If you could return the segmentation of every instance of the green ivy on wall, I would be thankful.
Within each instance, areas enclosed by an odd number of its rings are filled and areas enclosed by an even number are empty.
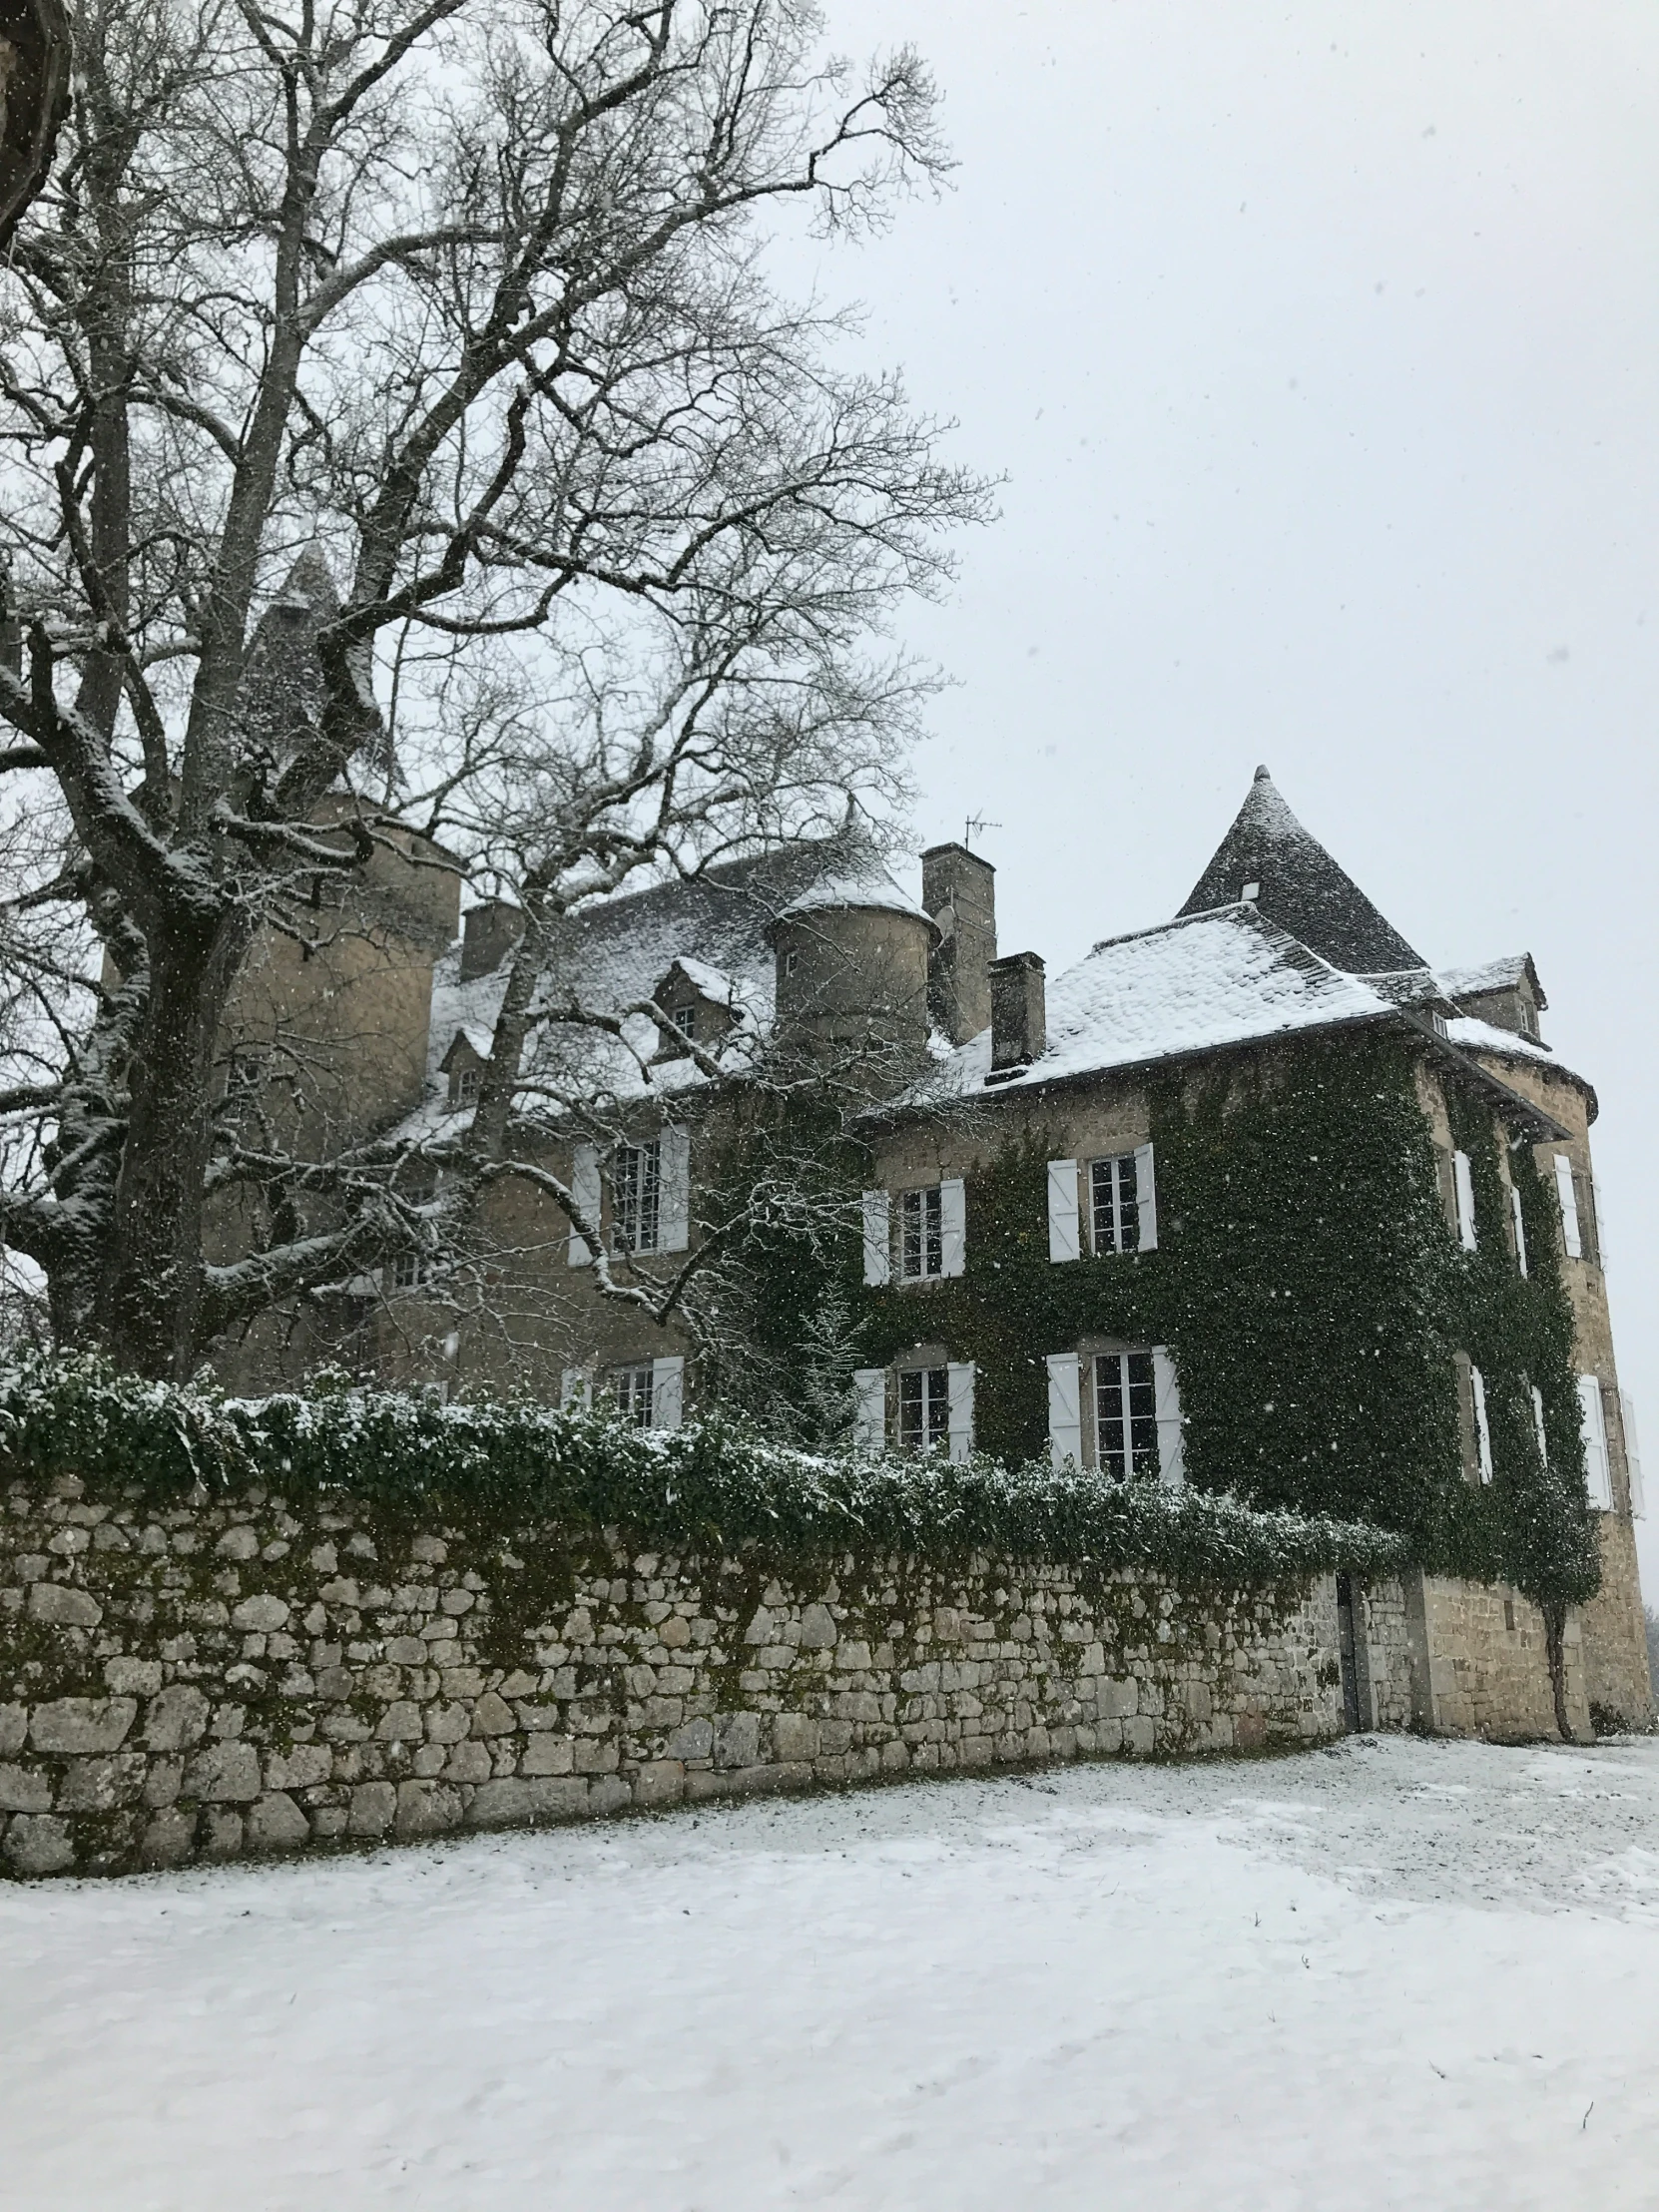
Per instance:
[[[968,1273],[947,1283],[867,1294],[866,1363],[874,1366],[921,1342],[977,1364],[975,1417],[979,1447],[1013,1465],[1046,1449],[1046,1357],[1091,1336],[1172,1347],[1181,1381],[1188,1482],[1266,1506],[1362,1519],[1405,1534],[1421,1564],[1476,1579],[1509,1581],[1545,1602],[1579,1602],[1597,1587],[1596,1550],[1586,1502],[1570,1354],[1571,1326],[1551,1212],[1527,1144],[1509,1152],[1526,1228],[1531,1278],[1521,1278],[1509,1248],[1497,1124],[1476,1095],[1454,1097],[1454,1135],[1471,1159],[1479,1249],[1466,1255],[1448,1230],[1430,1134],[1416,1097],[1411,1050],[1402,1039],[1318,1039],[1205,1076],[1170,1075],[1153,1092],[1161,1244],[1156,1252],[1055,1265],[1047,1258],[1046,1161],[1059,1148],[1038,1134],[980,1160],[968,1178]],[[1473,1484],[1464,1477],[1454,1355],[1461,1350],[1483,1371],[1495,1479]],[[1537,1455],[1530,1390],[1543,1391],[1550,1465]]]

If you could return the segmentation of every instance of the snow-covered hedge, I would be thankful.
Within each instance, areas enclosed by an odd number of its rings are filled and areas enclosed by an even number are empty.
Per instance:
[[[653,1543],[728,1553],[755,1546],[780,1557],[857,1551],[954,1558],[972,1550],[1114,1567],[1139,1564],[1210,1581],[1261,1583],[1300,1579],[1332,1566],[1379,1574],[1401,1564],[1401,1540],[1373,1526],[1246,1508],[1230,1496],[1123,1483],[1038,1462],[1010,1470],[981,1457],[962,1465],[913,1456],[821,1456],[777,1446],[714,1416],[670,1431],[644,1431],[601,1413],[508,1402],[441,1403],[418,1395],[344,1388],[247,1401],[136,1380],[90,1358],[68,1358],[0,1370],[0,1469],[80,1476],[93,1497],[137,1489],[159,1503],[265,1485],[296,1505],[330,1496],[363,1500],[402,1515],[508,1526],[543,1520],[573,1534],[615,1527]]]

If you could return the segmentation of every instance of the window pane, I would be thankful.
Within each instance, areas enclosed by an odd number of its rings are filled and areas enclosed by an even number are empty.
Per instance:
[[[1123,1359],[1121,1355],[1101,1355],[1096,1360],[1097,1463],[1100,1471],[1117,1480],[1124,1479],[1128,1470],[1123,1389]]]
[[[1138,1249],[1139,1237],[1138,1182],[1135,1156],[1131,1152],[1116,1159],[1119,1221],[1119,1249],[1124,1252]]]
[[[920,1371],[906,1371],[899,1376],[899,1437],[902,1448],[916,1450],[923,1448],[926,1438],[924,1383],[924,1373]]]
[[[645,1428],[651,1425],[653,1405],[653,1369],[648,1363],[616,1370],[613,1376],[614,1392],[619,1411],[625,1419]]]
[[[1091,1195],[1093,1218],[1093,1244],[1096,1254],[1112,1253],[1118,1249],[1115,1193],[1114,1160],[1102,1159],[1091,1163]]]
[[[1131,1433],[1132,1471],[1137,1475],[1156,1474],[1158,1467],[1158,1449],[1154,1364],[1150,1352],[1126,1355],[1128,1408]]]
[[[948,1383],[947,1371],[943,1369],[924,1371],[927,1389],[927,1437],[929,1450],[948,1450]]]
[[[613,1177],[615,1240],[619,1251],[652,1251],[658,1248],[660,1199],[660,1145],[656,1140],[644,1146],[620,1146],[615,1158]]]
[[[921,1194],[924,1204],[926,1229],[924,1274],[931,1277],[942,1276],[942,1193],[935,1187]]]
[[[900,1277],[906,1281],[942,1276],[942,1203],[940,1190],[936,1186],[930,1189],[900,1193]]]

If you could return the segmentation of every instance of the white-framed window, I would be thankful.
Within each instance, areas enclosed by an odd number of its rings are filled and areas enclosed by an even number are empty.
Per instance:
[[[949,1429],[948,1368],[942,1367],[902,1370],[898,1376],[898,1441],[901,1449],[922,1452],[947,1449]]]
[[[1139,1250],[1139,1212],[1135,1153],[1127,1153],[1094,1160],[1090,1165],[1089,1203],[1092,1248],[1097,1256]]]
[[[480,1065],[468,1065],[458,1070],[456,1081],[456,1103],[462,1107],[476,1105],[479,1096],[483,1071]]]
[[[1184,1484],[1184,1432],[1177,1376],[1172,1354],[1164,1347],[1126,1347],[1091,1353],[1068,1352],[1047,1357],[1050,1452],[1054,1465],[1091,1463],[1108,1478],[1154,1477],[1170,1488]]]
[[[415,1290],[429,1275],[429,1266],[420,1254],[398,1254],[391,1264],[391,1277],[393,1290],[405,1292]]]
[[[1047,1193],[1050,1262],[1076,1261],[1083,1255],[1085,1222],[1088,1252],[1098,1257],[1150,1251],[1158,1245],[1157,1197],[1154,1147],[1150,1142],[1123,1153],[1100,1157],[1081,1164],[1076,1158],[1048,1162]]]
[[[1152,1353],[1148,1351],[1098,1354],[1092,1362],[1097,1468],[1112,1480],[1156,1473],[1159,1464],[1155,1380]]]
[[[660,1249],[661,1165],[661,1141],[654,1139],[637,1145],[619,1145],[612,1163],[613,1217],[613,1243],[618,1252],[654,1252]]]
[[[1600,1380],[1593,1375],[1579,1375],[1576,1385],[1580,1408],[1580,1429],[1583,1443],[1589,1503],[1595,1511],[1613,1510],[1611,1467]]]
[[[964,1273],[966,1232],[964,1179],[950,1177],[934,1185],[890,1195],[885,1191],[866,1191],[861,1199],[865,1285],[884,1286],[893,1278],[896,1243],[896,1278],[901,1285],[959,1277]]]
[[[618,1411],[623,1419],[643,1428],[652,1427],[654,1364],[647,1362],[627,1365],[613,1369],[610,1379],[611,1389]]]
[[[902,1192],[899,1196],[899,1234],[898,1245],[900,1281],[924,1280],[943,1276],[943,1211],[941,1187]]]
[[[905,1451],[944,1454],[954,1461],[966,1460],[972,1449],[975,1369],[971,1363],[953,1363],[943,1359],[911,1356],[893,1369],[862,1370],[854,1375],[854,1446],[860,1450],[881,1452],[890,1439]]]
[[[684,1357],[676,1356],[645,1362],[626,1363],[609,1371],[609,1388],[622,1417],[643,1428],[674,1429],[682,1424],[684,1397]]]

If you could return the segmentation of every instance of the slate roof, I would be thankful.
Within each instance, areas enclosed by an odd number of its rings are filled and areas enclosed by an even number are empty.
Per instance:
[[[1250,794],[1179,913],[1187,917],[1240,900],[1248,883],[1260,885],[1255,901],[1260,911],[1333,965],[1352,974],[1369,975],[1426,968],[1421,955],[1400,935],[1285,803],[1265,766],[1257,769]]]

